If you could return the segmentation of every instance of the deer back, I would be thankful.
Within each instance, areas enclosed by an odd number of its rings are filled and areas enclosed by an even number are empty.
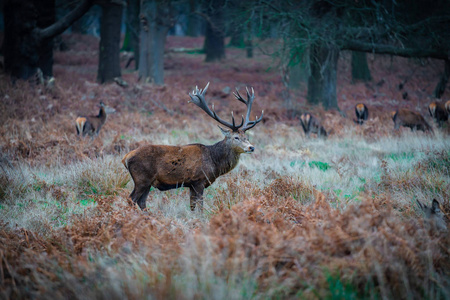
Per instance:
[[[193,144],[181,146],[151,145],[144,145],[130,152],[123,158],[122,162],[129,171],[135,182],[145,182],[161,190],[169,189],[183,186],[190,187],[188,186],[200,185],[206,187],[213,183],[216,178],[232,170],[237,164],[239,160],[240,154],[245,152],[245,146],[254,148],[246,138],[244,132],[239,133],[232,133],[221,141],[213,145]],[[239,134],[244,142],[235,140]]]
[[[393,120],[395,124],[395,128],[399,128],[397,127],[402,126],[408,127],[412,129],[415,129],[425,131],[433,131],[431,127],[425,120],[421,114],[407,109],[399,109],[395,114],[393,118]]]

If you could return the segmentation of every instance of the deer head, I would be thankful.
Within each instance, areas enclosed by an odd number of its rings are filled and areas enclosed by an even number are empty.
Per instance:
[[[263,110],[260,118],[256,117],[256,119],[252,121],[250,119],[252,105],[255,97],[253,88],[251,88],[252,94],[246,87],[247,97],[246,101],[240,94],[236,87],[236,92],[233,93],[236,99],[243,103],[247,106],[247,111],[245,117],[243,115],[240,124],[236,124],[233,112],[231,114],[231,123],[220,118],[214,110],[214,104],[211,110],[205,101],[205,94],[209,86],[209,81],[203,90],[197,87],[189,95],[191,99],[190,101],[199,107],[215,120],[230,130],[226,130],[219,126],[219,127],[224,135],[226,140],[237,153],[252,153],[254,149],[253,145],[251,145],[245,132],[253,127],[262,120],[264,114]]]

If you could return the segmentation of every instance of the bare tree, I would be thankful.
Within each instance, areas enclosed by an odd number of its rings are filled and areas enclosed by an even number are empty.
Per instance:
[[[296,57],[298,53],[303,53],[304,57],[298,61],[309,61],[311,74],[308,83],[308,102],[315,104],[322,104],[327,108],[337,108],[336,90],[337,60],[340,50],[348,50],[419,58],[426,57],[449,61],[450,41],[450,13],[448,0],[436,0],[431,6],[428,1],[422,0],[411,2],[385,1],[311,0],[282,2],[262,1],[258,9],[260,15],[268,16],[269,20],[277,18],[283,20],[281,30],[287,57]],[[434,94],[441,97],[450,72],[447,63],[442,78]]]
[[[38,67],[43,71],[44,76],[52,76],[53,56],[53,38],[61,33],[69,27],[72,23],[83,15],[93,4],[94,0],[84,0],[74,9],[55,23],[55,0],[45,0],[41,1],[33,0],[7,0],[4,5],[5,36],[4,37],[3,47],[5,70],[13,76],[13,78],[27,79],[36,74]]]
[[[123,9],[123,3],[120,1],[106,1],[101,4],[102,9],[101,26],[100,33],[101,37],[99,51],[99,63],[97,77],[97,81],[101,83],[112,82],[117,77],[121,77],[120,62],[120,38]]]
[[[225,44],[224,40],[225,36],[224,17],[225,0],[210,0],[205,2],[206,14],[206,23],[207,21],[206,29],[204,45],[204,50],[206,54],[205,62],[211,62],[221,60],[225,58]]]
[[[141,0],[140,27],[140,48],[139,75],[140,79],[160,85],[164,83],[164,68],[163,59],[166,37],[169,30],[175,23],[174,12],[171,0]]]

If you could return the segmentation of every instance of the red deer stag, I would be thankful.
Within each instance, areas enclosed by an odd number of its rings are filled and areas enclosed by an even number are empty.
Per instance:
[[[360,125],[362,125],[368,118],[369,113],[366,105],[362,103],[360,103],[355,106],[356,121],[355,119],[354,122]]]
[[[435,102],[430,103],[428,107],[428,110],[431,117],[437,122],[438,126],[438,127],[442,127],[442,124],[448,120],[449,114],[444,104],[444,103],[433,101]]]
[[[101,101],[99,105],[100,109],[97,116],[79,116],[76,120],[76,126],[77,134],[83,136],[88,135],[92,137],[96,136],[106,121],[107,114],[111,114],[115,112],[115,109],[108,107]]]
[[[406,109],[399,109],[396,111],[391,113],[394,124],[394,129],[397,130],[401,127],[399,126],[409,127],[412,131],[416,130],[429,131],[433,132],[433,130],[429,124],[425,120],[422,115],[416,112]]]
[[[126,154],[122,162],[129,172],[135,184],[134,188],[130,196],[133,202],[138,204],[141,209],[146,209],[146,199],[152,186],[162,191],[183,187],[188,187],[190,191],[190,207],[193,212],[198,202],[200,211],[203,211],[203,195],[204,189],[211,185],[218,177],[231,171],[237,164],[242,153],[252,153],[255,149],[244,132],[252,128],[262,120],[263,112],[260,118],[250,121],[251,108],[255,97],[253,89],[251,95],[247,88],[247,100],[244,100],[236,88],[235,98],[247,106],[246,116],[242,118],[242,122],[237,125],[232,113],[232,123],[223,120],[217,116],[213,106],[211,111],[205,100],[205,93],[209,85],[209,82],[203,90],[197,88],[190,94],[191,102],[198,106],[212,118],[231,130],[226,130],[219,127],[226,138],[214,145],[192,144],[181,146],[153,145],[144,145]]]
[[[307,137],[309,137],[311,132],[312,133],[316,133],[319,137],[327,137],[327,133],[323,127],[320,123],[318,119],[311,114],[309,113],[303,113],[300,117],[301,124],[304,131]]]

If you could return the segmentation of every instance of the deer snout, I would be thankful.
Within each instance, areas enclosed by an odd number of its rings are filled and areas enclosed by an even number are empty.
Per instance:
[[[254,152],[255,148],[253,145],[249,145],[245,151],[246,153],[250,153]]]

